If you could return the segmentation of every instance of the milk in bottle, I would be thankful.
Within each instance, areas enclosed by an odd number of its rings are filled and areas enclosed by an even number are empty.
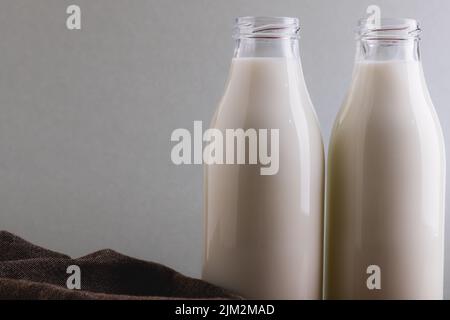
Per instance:
[[[360,22],[356,63],[351,86],[344,103],[336,119],[329,148],[326,234],[325,297],[331,299],[442,299],[443,295],[445,160],[443,137],[438,118],[430,98],[423,74],[419,51],[419,28],[416,21],[405,19],[383,19],[380,26],[369,25],[365,20]]]
[[[224,131],[228,129],[279,129],[279,171],[272,175],[261,175],[260,165],[224,164],[205,165],[204,196],[205,232],[203,278],[212,283],[231,289],[247,298],[278,299],[320,299],[322,295],[322,243],[324,158],[322,141],[316,116],[305,85],[299,56],[298,37],[298,20],[293,18],[245,17],[237,19],[235,36],[237,44],[225,93],[212,120],[211,127]]]

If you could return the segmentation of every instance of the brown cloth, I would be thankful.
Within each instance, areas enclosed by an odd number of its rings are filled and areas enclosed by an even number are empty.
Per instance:
[[[66,255],[48,250],[32,244],[6,231],[0,231],[0,299],[135,299],[144,300],[167,299],[239,299],[239,297],[223,289],[203,281],[187,277],[169,268],[157,263],[142,261],[123,255],[111,250],[102,250],[77,259],[73,259]],[[81,271],[81,290],[66,288],[67,279],[72,275],[67,273],[67,268],[71,265],[79,266]]]

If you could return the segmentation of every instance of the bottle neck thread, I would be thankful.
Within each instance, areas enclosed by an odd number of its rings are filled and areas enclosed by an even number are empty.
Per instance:
[[[236,47],[234,55],[235,58],[264,57],[299,58],[299,23],[297,18],[277,17],[241,17],[236,19],[233,37],[236,41]]]

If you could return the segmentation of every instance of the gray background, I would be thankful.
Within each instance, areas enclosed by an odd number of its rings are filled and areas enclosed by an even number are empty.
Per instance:
[[[193,120],[209,121],[223,91],[234,46],[231,36],[233,17],[243,15],[284,15],[301,17],[301,52],[306,80],[321,123],[324,139],[328,145],[331,126],[350,81],[354,55],[354,26],[369,4],[380,4],[384,16],[414,17],[421,21],[423,26],[422,57],[428,84],[446,136],[447,150],[450,150],[450,38],[448,24],[450,0],[390,1],[308,1],[304,0],[280,1],[135,0],[131,1],[115,0],[0,0],[0,229],[11,231],[39,244],[77,256],[106,247],[137,257],[161,262],[191,276],[200,276],[202,251],[202,166],[174,166],[170,160],[170,135],[173,129],[183,127],[191,129]],[[66,6],[77,3],[82,8],[82,31],[69,31],[65,28]],[[450,219],[447,219],[446,296],[450,298]]]

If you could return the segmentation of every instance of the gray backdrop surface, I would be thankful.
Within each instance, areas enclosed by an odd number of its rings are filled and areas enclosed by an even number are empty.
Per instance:
[[[11,231],[39,244],[77,256],[106,247],[137,257],[161,262],[191,276],[200,276],[202,252],[202,166],[174,166],[170,160],[170,134],[176,128],[191,128],[194,120],[209,121],[223,91],[234,46],[231,36],[233,18],[242,15],[299,16],[302,28],[301,52],[305,76],[321,125],[324,139],[327,145],[333,121],[349,85],[352,70],[355,46],[353,34],[357,18],[362,17],[368,4],[380,5],[385,16],[412,17],[421,21],[423,27],[422,56],[427,81],[446,136],[446,147],[450,151],[450,35],[448,25],[450,0],[368,1],[364,0],[326,1],[287,0],[282,1],[130,0],[0,0],[0,229]],[[65,28],[66,9],[69,4],[80,4],[82,12],[82,31],[70,31]],[[450,222],[447,218],[446,281],[446,297],[450,298]],[[447,188],[447,205],[450,198]]]

